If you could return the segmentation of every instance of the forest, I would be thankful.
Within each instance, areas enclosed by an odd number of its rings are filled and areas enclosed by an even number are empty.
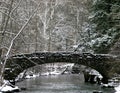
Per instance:
[[[2,78],[5,68],[6,62],[9,56],[16,55],[14,54],[29,53],[43,51],[72,51],[77,50],[78,52],[78,45],[83,44],[87,41],[85,40],[88,36],[87,31],[88,25],[89,27],[88,20],[88,16],[89,12],[88,9],[89,9],[88,5],[89,3],[87,1],[77,0],[76,1],[72,0],[46,0],[48,1],[42,0],[1,0],[0,5],[1,10],[0,11],[0,52],[1,74],[1,78]],[[84,46],[82,50],[84,50],[85,52]]]
[[[43,51],[46,52],[51,51],[49,52],[60,51],[85,52],[91,53],[102,54],[108,54],[114,46],[116,43],[120,41],[120,0],[0,0],[0,70],[1,78],[4,72],[6,62],[9,56],[16,55],[14,54],[31,53]]]

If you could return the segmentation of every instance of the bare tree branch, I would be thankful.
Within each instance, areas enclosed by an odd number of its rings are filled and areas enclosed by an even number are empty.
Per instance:
[[[2,31],[3,29],[3,37],[4,35],[9,21],[9,17],[8,16],[5,22],[5,26],[4,24]],[[10,5],[9,12],[8,10],[8,14],[9,16],[12,9],[13,1],[13,0],[11,0]],[[2,39],[3,39],[3,38],[2,37]]]
[[[15,35],[16,33],[11,32],[7,31],[5,32],[8,34]],[[4,31],[0,31],[0,34],[4,33],[2,32]]]
[[[16,6],[11,10],[10,17],[14,11],[18,8],[22,1],[23,0],[20,0]]]
[[[20,24],[13,18],[8,14],[0,10],[0,12],[6,15],[7,16],[18,25],[20,26]]]
[[[4,7],[0,7],[0,9],[10,10],[8,8]]]
[[[25,28],[33,17],[39,8],[40,4],[38,6],[34,11],[27,21],[22,27],[16,35],[11,41],[11,43],[6,54],[4,62],[2,67],[1,74],[1,81],[4,73],[4,72],[7,60],[12,47],[15,39],[16,39]]]

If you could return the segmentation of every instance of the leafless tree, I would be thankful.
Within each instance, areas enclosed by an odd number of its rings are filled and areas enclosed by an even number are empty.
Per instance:
[[[21,33],[25,28],[33,17],[39,8],[40,4],[38,6],[31,15],[21,28],[18,32],[12,39],[8,48],[7,52],[5,56],[4,61],[2,65],[1,73],[0,78],[2,82],[4,72],[5,70],[6,63],[9,56],[11,50],[14,42],[16,39]]]

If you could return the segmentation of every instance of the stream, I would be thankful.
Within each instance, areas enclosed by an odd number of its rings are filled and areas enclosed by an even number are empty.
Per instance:
[[[17,87],[18,86],[21,88],[26,88],[26,90],[19,92],[22,93],[93,93],[93,91],[102,91],[102,93],[114,93],[114,89],[112,88],[101,88],[100,85],[96,84],[85,83],[84,81],[84,77],[83,74],[73,74],[69,75],[56,75],[46,76],[42,76],[35,78],[31,79],[27,79],[21,82],[17,83]]]

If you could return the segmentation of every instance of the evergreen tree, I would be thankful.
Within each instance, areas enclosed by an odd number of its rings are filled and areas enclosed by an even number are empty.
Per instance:
[[[119,14],[120,16],[120,0],[93,0],[93,4],[91,10],[91,15],[89,16],[90,22],[91,24],[92,22],[91,29],[91,42],[88,42],[92,45],[91,46],[95,53],[107,53],[112,45],[114,45],[114,43],[118,40],[120,33],[120,25],[119,23],[120,19]]]

